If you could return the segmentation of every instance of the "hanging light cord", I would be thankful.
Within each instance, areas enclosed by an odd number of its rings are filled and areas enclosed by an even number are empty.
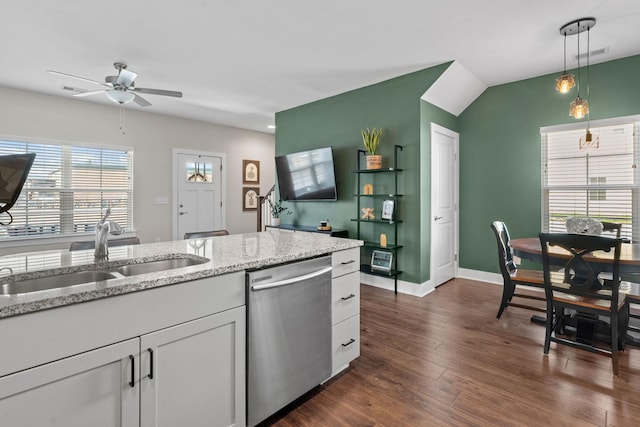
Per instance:
[[[578,73],[577,92],[577,96],[579,99],[580,95],[580,82],[581,78],[580,59],[580,21],[578,21],[578,31],[576,35],[577,35],[578,43],[578,53],[577,57],[578,61]]]
[[[566,74],[566,41],[567,35],[565,30],[564,35],[564,63],[563,74]]]
[[[591,26],[588,26],[587,29],[587,102],[591,101],[590,100],[590,30]],[[588,109],[587,112],[587,132],[589,131],[590,123],[590,109]]]

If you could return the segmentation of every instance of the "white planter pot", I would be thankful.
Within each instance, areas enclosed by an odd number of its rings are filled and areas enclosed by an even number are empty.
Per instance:
[[[271,220],[271,225],[276,226],[280,226],[281,222],[281,218],[276,218],[272,217]]]

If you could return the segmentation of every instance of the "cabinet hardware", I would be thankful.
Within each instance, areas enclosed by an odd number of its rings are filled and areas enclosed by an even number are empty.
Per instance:
[[[353,294],[351,294],[345,297],[341,297],[341,300],[345,301],[355,297],[357,295]]]
[[[131,364],[131,380],[129,383],[130,387],[132,387],[132,389],[135,385],[135,359],[133,355],[129,355],[129,357]]]
[[[347,347],[354,343],[355,343],[355,339],[351,338],[347,343],[341,343],[342,347]]]
[[[350,261],[346,261],[341,263],[342,265],[346,265],[351,264],[355,262],[355,260],[348,260]]]
[[[150,358],[150,371],[148,375],[149,380],[150,379],[153,379],[154,365],[154,359],[153,350],[150,348],[148,348],[148,350]]]

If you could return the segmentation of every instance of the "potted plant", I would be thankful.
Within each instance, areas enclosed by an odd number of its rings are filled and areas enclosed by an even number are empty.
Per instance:
[[[383,129],[374,127],[371,131],[369,128],[361,130],[362,137],[365,148],[368,154],[366,157],[366,169],[380,169],[382,165],[382,156],[377,154],[379,144]]]
[[[273,202],[269,199],[266,200],[269,202],[272,219],[272,225],[279,226],[281,222],[281,215],[290,215],[292,212],[288,210],[288,207],[282,206],[282,201],[280,200]]]

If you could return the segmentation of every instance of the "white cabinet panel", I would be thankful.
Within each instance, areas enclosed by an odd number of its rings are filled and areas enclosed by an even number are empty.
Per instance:
[[[53,426],[78,427],[107,427],[111,426],[133,427],[139,424],[139,399],[138,388],[135,380],[139,369],[139,340],[136,338],[33,368],[0,378],[0,425],[16,427]]]
[[[359,272],[353,272],[346,275],[341,276],[332,280],[332,325],[339,323],[359,313],[360,309],[360,293]]]
[[[359,271],[360,267],[360,248],[353,248],[345,250],[332,253],[332,277],[336,277],[356,271]]]
[[[360,316],[356,315],[334,326],[333,325],[332,348],[333,357],[332,372],[335,374],[344,368],[352,360],[360,355]]]

